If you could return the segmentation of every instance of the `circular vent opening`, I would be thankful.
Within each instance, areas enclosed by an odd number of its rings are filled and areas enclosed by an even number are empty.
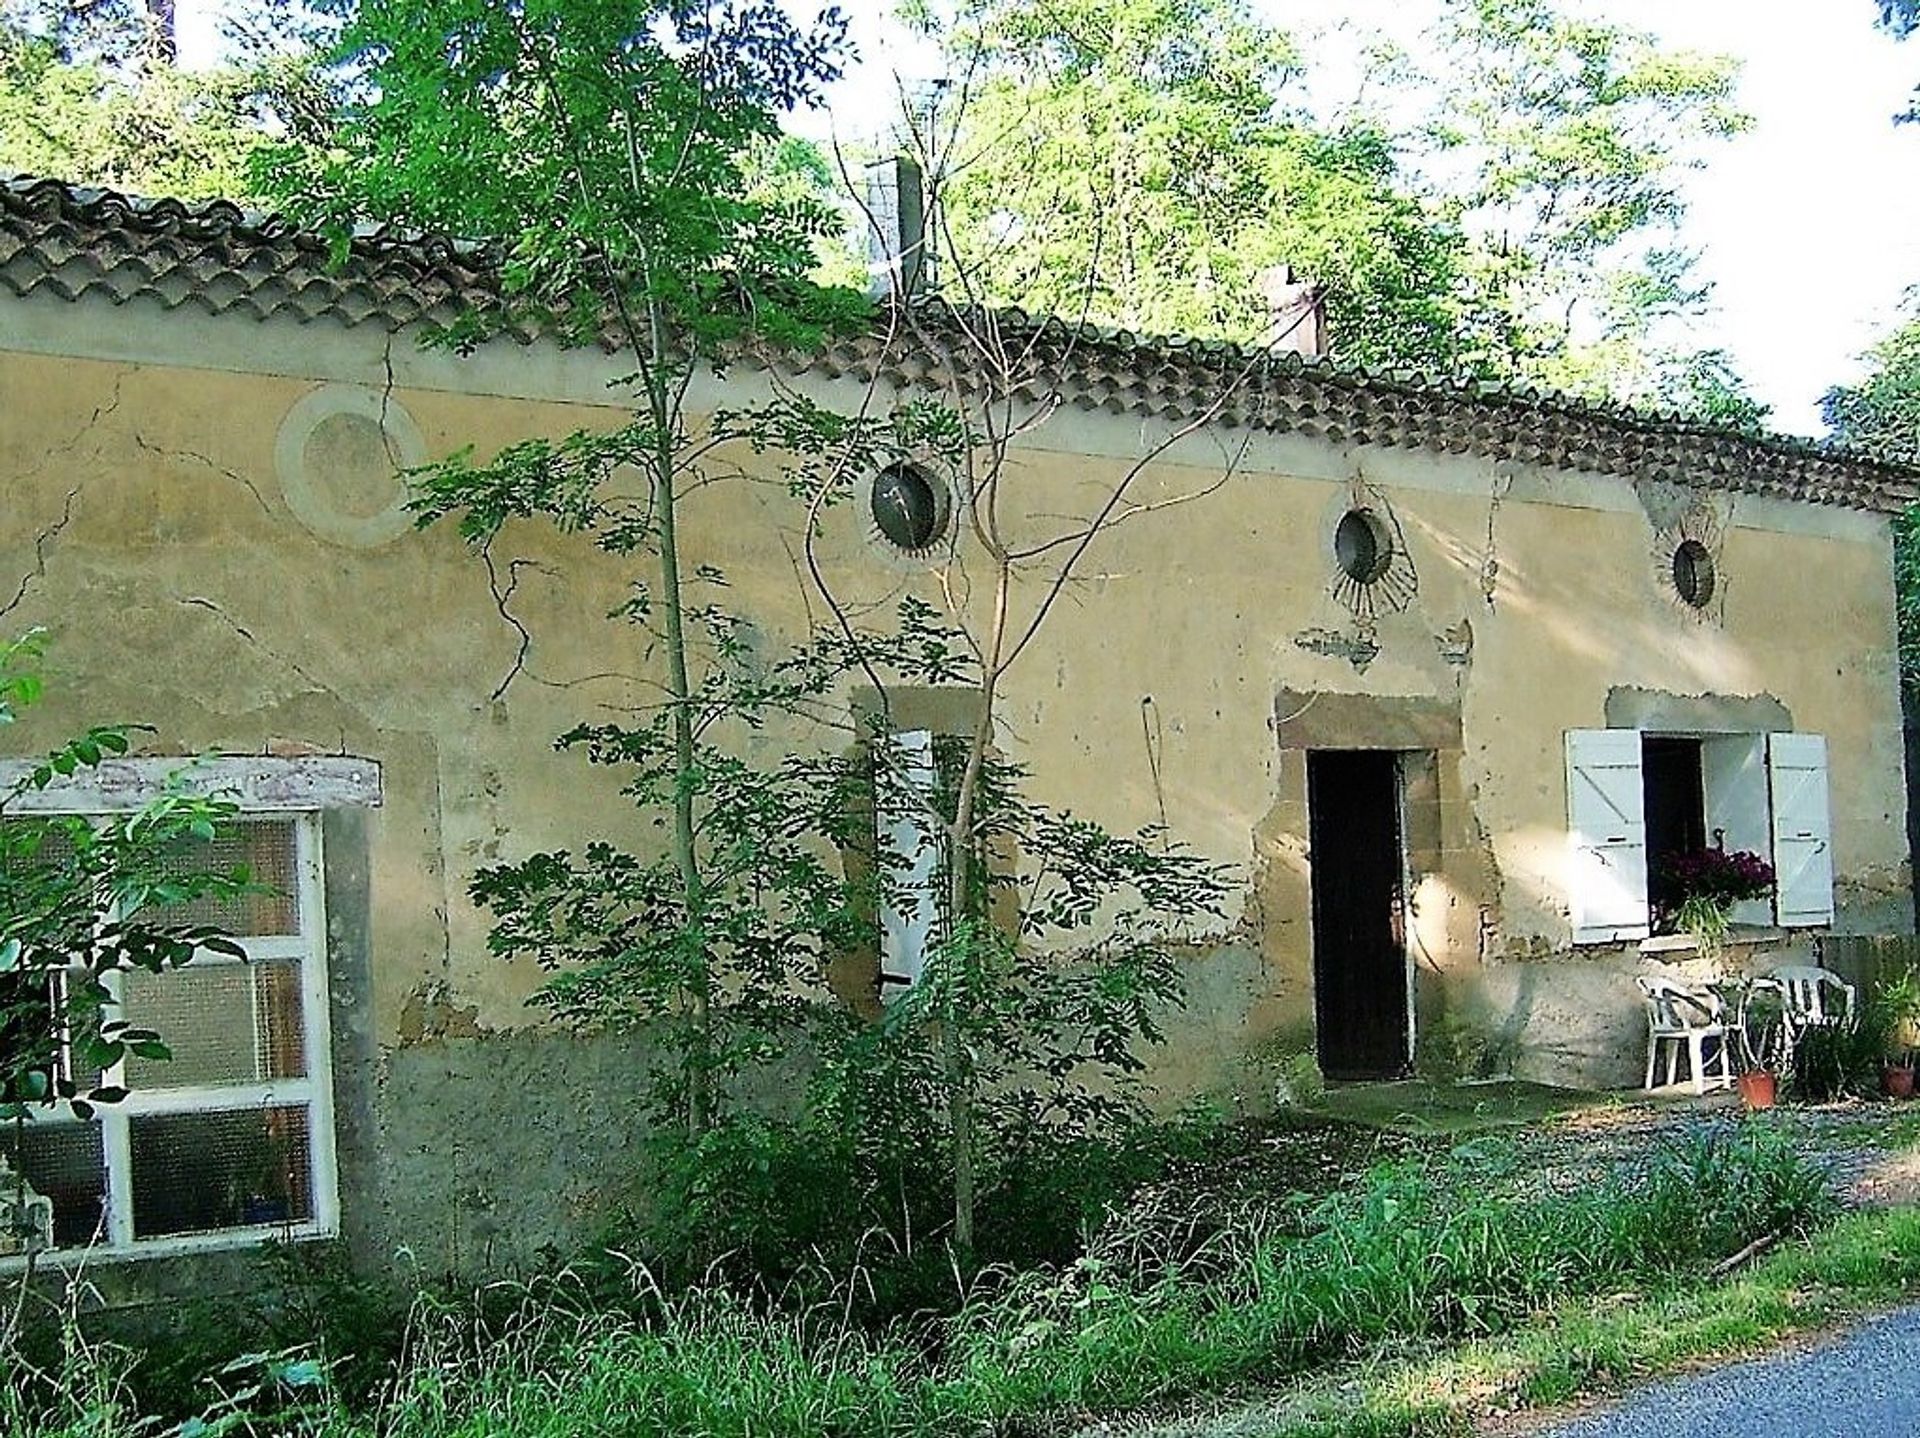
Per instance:
[[[945,528],[947,504],[944,490],[932,477],[917,468],[898,463],[881,471],[874,479],[870,500],[871,517],[882,535],[895,547],[910,553],[929,549],[941,536]]]
[[[1683,601],[1694,608],[1704,608],[1712,601],[1716,585],[1715,567],[1710,551],[1699,541],[1690,539],[1682,542],[1675,550],[1672,563],[1672,576],[1675,589]]]
[[[1359,584],[1372,584],[1383,576],[1391,563],[1393,552],[1392,537],[1377,514],[1367,508],[1347,511],[1340,521],[1334,535],[1335,557],[1342,572]]]

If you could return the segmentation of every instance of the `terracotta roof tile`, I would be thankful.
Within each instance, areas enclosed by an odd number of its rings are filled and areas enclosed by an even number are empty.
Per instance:
[[[951,384],[972,395],[1005,388],[1030,401],[1186,422],[1197,419],[1349,444],[1426,450],[1895,512],[1920,499],[1920,468],[1793,437],[1748,435],[1684,419],[1493,384],[1370,372],[1291,354],[1256,354],[1231,345],[1097,330],[1010,311],[963,314],[937,302],[921,302],[865,333],[832,341],[816,353],[765,356],[778,369],[915,385]],[[66,300],[149,301],[171,308],[396,330],[449,324],[470,309],[503,314],[499,272],[487,250],[440,238],[375,229],[355,234],[338,262],[322,236],[224,202],[153,201],[31,177],[0,178],[0,289],[21,297],[45,291]],[[1003,364],[981,365],[975,338],[984,333]],[[536,339],[538,326],[515,322],[507,331],[523,343]]]

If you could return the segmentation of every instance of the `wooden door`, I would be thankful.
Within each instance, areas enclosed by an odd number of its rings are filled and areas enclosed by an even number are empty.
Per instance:
[[[1404,930],[1404,853],[1402,845],[1398,756],[1390,751],[1314,751],[1308,755],[1308,792],[1316,1026],[1320,1066],[1329,1079],[1374,1080],[1403,1077],[1410,1066],[1409,982]]]

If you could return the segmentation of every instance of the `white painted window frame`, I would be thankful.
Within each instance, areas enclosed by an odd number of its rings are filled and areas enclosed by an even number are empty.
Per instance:
[[[94,1105],[104,1171],[103,1221],[89,1245],[45,1250],[34,1261],[57,1265],[79,1261],[122,1260],[245,1247],[275,1241],[327,1238],[340,1233],[340,1202],[334,1124],[321,813],[270,804],[238,814],[238,822],[254,819],[291,823],[294,831],[297,935],[235,936],[249,960],[203,953],[191,960],[192,971],[259,961],[293,962],[299,964],[304,1076],[244,1084],[133,1089],[118,1103]],[[141,1239],[135,1236],[131,1124],[135,1118],[160,1114],[218,1113],[281,1107],[306,1107],[311,1218]],[[84,1125],[67,1102],[47,1106],[45,1122]],[[104,1085],[125,1087],[123,1060],[102,1075]],[[20,1268],[29,1261],[25,1255],[0,1256],[0,1273]],[[41,809],[97,818],[102,809],[80,812],[70,805]],[[118,1000],[124,976],[114,974],[106,982]]]
[[[1799,842],[1816,844],[1824,856],[1826,904],[1789,912],[1781,895],[1735,904],[1731,918],[1738,924],[1786,929],[1822,929],[1834,923],[1829,752],[1824,735],[1810,731],[1698,731],[1638,729],[1566,731],[1569,796],[1569,842],[1575,856],[1569,875],[1569,897],[1574,947],[1590,947],[1646,938],[1638,925],[1582,927],[1579,920],[1580,855],[1603,847],[1582,834],[1573,814],[1574,754],[1581,735],[1632,734],[1641,744],[1650,735],[1670,735],[1701,740],[1706,827],[1724,831],[1729,848],[1759,852],[1779,870],[1784,837],[1777,793],[1782,750],[1801,756],[1793,767],[1818,766],[1820,791],[1827,805],[1819,830],[1792,836]],[[1644,818],[1625,840],[1616,840],[1641,854],[1638,874],[1643,902],[1647,893]]]
[[[892,888],[882,895],[880,909],[880,979],[883,999],[895,998],[911,989],[921,979],[932,943],[938,905],[934,885],[942,838],[932,812],[937,736],[929,729],[898,730],[884,736],[882,761],[893,767],[899,790],[878,809],[879,861],[886,879],[910,905],[902,909]]]

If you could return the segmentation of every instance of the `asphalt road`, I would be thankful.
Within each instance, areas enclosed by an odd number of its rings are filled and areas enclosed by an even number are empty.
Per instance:
[[[1592,1415],[1546,1430],[1546,1438],[1707,1438],[1761,1435],[1767,1438],[1920,1438],[1920,1306],[1912,1306],[1869,1322],[1811,1350],[1787,1356],[1747,1362],[1654,1385],[1605,1414]]]

